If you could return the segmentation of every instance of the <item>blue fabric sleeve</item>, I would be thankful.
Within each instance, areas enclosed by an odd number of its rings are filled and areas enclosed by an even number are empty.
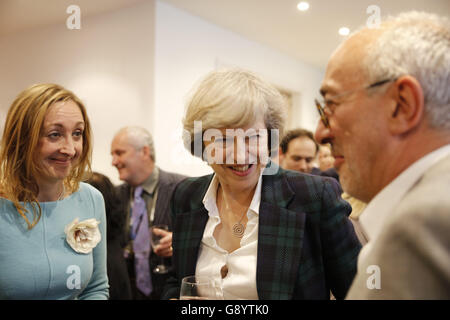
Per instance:
[[[107,273],[107,238],[105,205],[103,197],[99,191],[89,186],[89,193],[91,197],[93,205],[94,214],[96,218],[100,223],[98,226],[101,233],[101,240],[93,250],[93,274],[87,286],[77,298],[81,300],[107,300],[109,297],[109,289]]]

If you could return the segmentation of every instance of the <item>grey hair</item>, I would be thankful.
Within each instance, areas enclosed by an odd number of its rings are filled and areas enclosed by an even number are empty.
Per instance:
[[[450,31],[450,22],[448,18],[423,12],[413,11],[399,14],[395,17],[390,17],[381,25],[382,33],[374,42],[367,46],[367,51],[363,63],[368,79],[371,83],[387,79],[392,79],[404,75],[410,75],[417,79],[422,87],[424,93],[425,109],[430,127],[438,129],[450,129]]]
[[[128,142],[132,145],[138,150],[142,149],[144,146],[148,146],[150,150],[150,156],[153,161],[155,161],[155,155],[154,144],[152,136],[148,130],[142,127],[136,126],[129,126],[121,128],[116,135],[120,134],[125,133],[127,134]]]

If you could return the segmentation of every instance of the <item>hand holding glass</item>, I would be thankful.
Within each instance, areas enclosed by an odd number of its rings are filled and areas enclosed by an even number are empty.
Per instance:
[[[159,245],[160,241],[160,240],[164,237],[158,233],[160,232],[154,232],[155,229],[158,229],[168,231],[169,229],[167,225],[153,225],[151,228],[151,243],[153,250]],[[164,263],[164,258],[159,256],[158,256],[159,262],[157,266],[153,269],[153,272],[159,274],[164,274],[168,273],[168,268]]]

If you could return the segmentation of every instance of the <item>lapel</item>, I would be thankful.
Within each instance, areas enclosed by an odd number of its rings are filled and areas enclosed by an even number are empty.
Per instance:
[[[257,284],[258,294],[260,299],[280,300],[292,299],[299,269],[302,251],[303,237],[305,225],[305,213],[297,207],[295,211],[288,210],[287,208],[295,194],[288,182],[286,175],[282,173],[285,171],[280,168],[275,175],[264,175],[263,180],[259,218],[257,272]],[[295,190],[298,192],[302,190]]]
[[[177,272],[178,280],[186,276],[194,275],[200,246],[206,224],[209,218],[208,212],[203,205],[202,200],[212,179],[213,175],[204,177],[204,182],[200,185],[192,185],[182,192],[179,193],[188,197],[180,199],[183,206],[188,203],[192,204],[190,211],[182,212],[176,214],[176,219],[173,220],[174,228],[177,232],[173,232],[173,249],[178,251],[173,255],[175,267]]]
[[[209,217],[206,208],[201,208],[194,211],[178,214],[177,215],[175,230],[179,230],[179,232],[173,234],[173,239],[174,245],[178,250],[177,254],[174,254],[175,260],[175,264],[179,280],[186,276],[194,275],[200,246],[204,230]]]
[[[156,198],[154,217],[154,224],[167,224],[167,219],[169,215],[167,214],[168,210],[169,202],[168,196],[170,198],[171,194],[167,189],[167,175],[163,170],[159,169],[159,179],[157,189],[158,189],[157,200]]]

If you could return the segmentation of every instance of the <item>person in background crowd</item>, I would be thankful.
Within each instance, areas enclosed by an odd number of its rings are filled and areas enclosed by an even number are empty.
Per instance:
[[[306,173],[316,173],[318,170],[314,165],[319,148],[319,146],[314,139],[313,133],[304,129],[295,129],[287,132],[280,143],[279,156],[279,163],[284,169],[298,171]]]
[[[319,167],[320,171],[325,171],[334,168],[334,158],[332,155],[331,146],[328,144],[321,144],[323,145],[319,145],[319,150],[318,157]]]
[[[125,223],[125,209],[118,197],[116,193],[116,189],[108,177],[98,172],[94,172],[86,182],[93,186],[102,193],[105,203],[107,227],[107,270],[109,282],[109,286],[110,300],[129,300],[132,298],[131,293],[130,281],[128,276],[127,265],[124,258],[121,246],[124,242],[122,229]]]
[[[355,198],[351,196],[344,191],[342,194],[342,198],[348,202],[352,206],[352,211],[349,217],[354,225],[355,231],[361,244],[364,245],[367,241],[366,237],[363,232],[360,225],[359,218],[360,215],[365,208],[366,207],[366,203]],[[339,182],[339,177],[338,173],[334,167],[334,163],[335,159],[332,155],[331,145],[327,144],[320,145],[318,158],[319,160],[320,175],[325,176],[329,176],[334,178]]]
[[[155,151],[152,137],[146,129],[134,126],[121,128],[114,137],[111,145],[112,165],[117,168],[120,180],[126,182],[118,187],[118,196],[124,204],[126,217],[123,231],[126,239],[124,254],[127,260],[133,299],[159,299],[167,274],[154,273],[154,269],[158,263],[158,256],[166,258],[165,264],[170,266],[172,253],[172,225],[169,210],[169,201],[175,187],[185,176],[164,171],[155,165]],[[154,253],[151,249],[149,228],[154,225],[167,225],[169,230],[156,229],[163,238]]]

